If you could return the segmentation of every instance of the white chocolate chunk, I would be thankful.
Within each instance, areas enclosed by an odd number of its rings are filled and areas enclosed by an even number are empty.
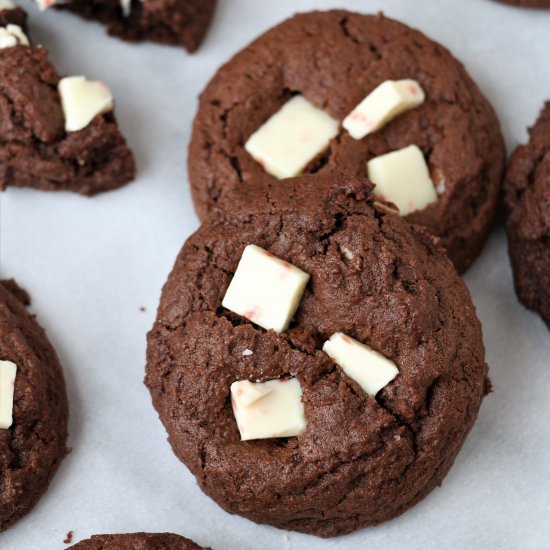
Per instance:
[[[242,354],[244,356],[249,356],[253,355],[254,352],[248,348],[244,350]]]
[[[248,381],[241,381],[231,384],[232,405],[242,441],[296,436],[301,434],[307,427],[302,400],[302,390],[299,382],[296,378],[282,379],[258,383],[252,383]]]
[[[0,11],[7,10],[11,10],[16,8],[17,7],[15,3],[11,0],[0,0]]]
[[[13,424],[13,403],[14,389],[17,370],[17,366],[13,362],[7,361],[0,361],[0,429],[7,429]]]
[[[323,350],[337,364],[341,367],[345,374],[357,382],[367,394],[374,396],[400,373],[394,363],[368,346],[342,333],[336,333],[323,345]]]
[[[89,125],[92,120],[98,115],[111,111],[113,108],[113,97],[108,87],[103,83],[96,81],[89,81],[83,76],[64,77],[59,83],[59,92],[61,96],[63,110],[65,115],[65,127],[67,132],[79,131]]]
[[[255,383],[246,380],[233,383],[231,387],[232,397],[237,406],[241,406],[248,407],[259,399],[267,395],[273,391],[273,388],[263,383]]]
[[[29,46],[29,41],[26,35],[22,30],[20,26],[12,24],[9,24],[5,27],[0,27],[0,49],[13,47],[19,45]]]
[[[404,112],[419,106],[425,99],[425,93],[415,80],[406,79],[397,81],[387,80],[381,84],[362,100],[344,120],[342,125],[354,139],[359,140],[369,134],[378,130],[390,121]]]
[[[247,140],[245,147],[246,151],[263,167],[265,171],[277,178],[281,179],[299,175],[311,160],[328,148],[331,139],[335,137],[338,133],[339,122],[323,111],[314,106],[301,95],[297,95],[292,98]]]
[[[237,269],[222,302],[224,307],[248,319],[252,322],[268,330],[271,329],[279,333],[284,332],[287,328],[298,306],[310,276],[298,268],[276,257],[262,248],[255,245],[248,245],[244,250]]]
[[[393,203],[398,207],[402,217],[414,211],[420,210],[437,201],[437,195],[432,182],[427,165],[421,150],[415,144],[402,149],[371,159],[367,164],[368,177],[376,186],[374,190],[375,195]]]
[[[52,6],[56,4],[64,3],[66,3],[58,0],[36,0],[38,6],[41,12]]]

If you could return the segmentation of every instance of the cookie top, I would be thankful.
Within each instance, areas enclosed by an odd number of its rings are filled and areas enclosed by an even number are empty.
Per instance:
[[[0,282],[0,361],[12,361],[17,367],[13,403],[13,424],[7,429],[0,429],[0,531],[7,529],[11,524],[28,512],[47,488],[52,477],[66,453],[67,424],[68,410],[63,374],[58,359],[43,330],[25,308],[28,298],[27,294],[11,282]]]
[[[0,190],[8,186],[29,187],[47,191],[60,190],[74,191],[86,195],[92,195],[119,187],[135,178],[135,164],[133,156],[119,130],[112,110],[95,116],[87,126],[77,131],[66,131],[66,124],[62,101],[58,88],[61,78],[48,59],[48,51],[43,47],[18,45],[0,49],[0,80],[2,84],[0,91]]]
[[[168,533],[135,533],[131,534],[95,535],[70,547],[79,550],[185,550],[210,550],[199,546],[192,541],[179,535]]]
[[[519,146],[512,155],[509,161],[504,185],[507,216],[507,231],[510,256],[513,268],[516,291],[520,300],[525,306],[538,312],[550,329],[550,147],[550,101],[544,107],[537,122],[529,131],[530,138],[528,144]]]
[[[143,1],[121,0],[74,0],[67,2],[57,0],[57,8],[69,10],[88,19],[99,21],[107,26],[109,34],[130,41],[138,41],[147,40],[163,44],[180,45],[192,53],[198,48],[205,36],[215,10],[216,0],[147,0]]]
[[[261,179],[272,179],[244,148],[248,138],[295,94],[301,94],[310,102],[340,122],[375,88],[386,80],[415,79],[426,93],[426,100],[422,105],[399,116],[379,130],[360,140],[353,139],[343,128],[331,142],[329,149],[306,168],[306,172],[327,173],[345,172],[355,176],[367,176],[366,163],[369,159],[415,144],[421,149],[426,159],[434,185],[438,190],[437,202],[406,216],[411,221],[422,224],[439,237],[459,271],[465,270],[480,252],[493,220],[503,171],[504,147],[499,125],[492,108],[459,62],[444,48],[417,31],[381,15],[362,15],[345,11],[330,11],[300,14],[271,29],[238,54],[219,70],[202,94],[190,144],[188,164],[193,200],[201,220],[230,189],[243,185],[254,185]]]
[[[354,177],[317,175],[244,187],[231,194],[231,208],[217,210],[185,244],[164,287],[156,321],[148,337],[146,382],[175,454],[191,469],[202,489],[229,511],[263,523],[322,536],[339,535],[393,518],[421,499],[444,478],[475,419],[484,393],[487,369],[479,324],[467,289],[444,254],[421,228],[413,227],[383,205],[373,203],[370,182]],[[245,247],[253,243],[311,276],[289,329],[282,333],[266,331],[221,306]],[[230,401],[230,385],[238,380],[265,381],[290,376],[299,379],[308,427],[299,437],[241,441]],[[396,364],[400,374],[374,397],[369,396],[321,350],[324,342],[338,331],[370,346]]]

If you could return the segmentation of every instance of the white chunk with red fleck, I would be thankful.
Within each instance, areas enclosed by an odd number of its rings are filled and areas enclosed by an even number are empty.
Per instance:
[[[15,3],[11,0],[0,0],[0,11],[7,10],[12,10],[16,8],[17,7]]]
[[[437,194],[430,176],[427,164],[421,150],[415,144],[402,149],[371,159],[367,164],[368,177],[376,186],[374,190],[375,195],[394,204],[399,208],[400,214],[404,216],[414,211],[422,210],[428,205],[437,201]]]
[[[367,394],[374,396],[399,374],[396,364],[368,346],[342,333],[336,333],[323,345],[323,350],[335,363],[341,367],[345,374],[358,383]]]
[[[407,79],[396,81],[388,80],[382,83],[363,99],[344,120],[342,125],[354,139],[359,140],[369,134],[378,130],[393,119],[405,112],[421,105],[425,99],[425,93],[417,81]]]
[[[299,94],[289,100],[283,107],[263,124],[245,143],[245,149],[264,169],[268,173],[279,179],[291,177],[299,175],[312,160],[327,149],[331,140],[339,133],[339,122],[322,110],[316,107]]]
[[[19,45],[29,46],[29,41],[27,37],[23,31],[20,26],[13,24],[9,24],[4,27],[0,27],[0,49],[9,48]]]
[[[43,11],[50,7],[51,7],[57,4],[66,3],[68,2],[66,2],[58,0],[36,0],[36,2],[40,10]]]
[[[302,390],[299,381],[295,378],[282,378],[265,382],[255,383],[244,381],[234,382],[231,386],[231,398],[233,410],[242,441],[257,439],[277,438],[298,436],[305,430],[307,425],[302,400]]]
[[[61,97],[62,105],[65,117],[65,127],[67,132],[71,132],[78,131],[88,126],[95,117],[101,114],[111,111],[113,108],[113,97],[108,87],[101,82],[88,80],[83,76],[74,76],[63,78],[59,83],[59,92]]]
[[[16,375],[17,373],[17,367],[12,361],[0,361],[0,429],[9,429],[13,422],[13,401]]]
[[[278,258],[269,252],[255,245],[248,245],[244,250],[239,264],[222,302],[224,307],[248,319],[252,322],[268,330],[271,329],[279,333],[284,332],[287,328],[298,307],[305,289],[310,277],[307,273],[285,261]]]

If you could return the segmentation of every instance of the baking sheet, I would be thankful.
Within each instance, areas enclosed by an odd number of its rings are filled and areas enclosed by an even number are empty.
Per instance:
[[[488,0],[222,0],[206,43],[193,57],[176,48],[151,45],[128,45],[105,36],[102,28],[62,13],[39,14],[29,1],[23,4],[31,12],[31,36],[48,47],[60,73],[85,75],[107,81],[116,95],[118,120],[139,161],[139,177],[134,184],[89,200],[69,193],[55,194],[10,189],[0,197],[0,252],[2,277],[15,277],[33,296],[33,307],[60,356],[66,377],[70,402],[70,445],[73,450],[33,512],[0,536],[0,549],[61,549],[67,532],[73,530],[75,542],[98,532],[168,531],[183,534],[215,549],[353,549],[357,548],[412,549],[549,549],[550,541],[550,335],[539,318],[521,307],[515,299],[502,227],[496,229],[480,259],[465,277],[482,322],[494,391],[483,404],[478,421],[443,485],[408,513],[388,523],[330,541],[277,530],[227,514],[199,490],[186,468],[173,456],[143,383],[145,336],[154,319],[160,289],[185,238],[199,226],[191,205],[185,167],[186,151],[197,95],[219,65],[261,32],[298,11],[343,7],[362,12],[384,11],[445,44],[463,62],[497,109],[509,149],[526,139],[526,126],[533,123],[544,99],[550,97],[550,12],[518,10]]]

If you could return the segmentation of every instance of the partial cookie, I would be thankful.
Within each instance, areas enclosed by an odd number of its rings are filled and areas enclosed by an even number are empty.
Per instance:
[[[550,101],[543,109],[537,122],[529,131],[530,138],[529,143],[518,147],[510,158],[504,185],[507,216],[507,229],[509,253],[512,265],[516,292],[519,299],[527,308],[535,310],[543,319],[550,329]]]
[[[49,52],[44,48],[31,45],[21,27],[9,25],[0,29],[0,123],[0,190],[8,186],[31,187],[42,190],[65,190],[91,195],[119,187],[131,181],[135,176],[134,158],[118,128],[113,111],[113,98],[108,88],[102,83],[88,81],[82,77],[61,78],[47,58]]]
[[[497,0],[497,1],[519,7],[532,8],[550,8],[550,0]]]
[[[391,519],[417,503],[442,482],[474,422],[487,387],[487,374],[480,326],[467,289],[450,262],[429,235],[373,199],[369,182],[355,178],[320,175],[248,185],[227,197],[228,204],[210,216],[184,246],[163,290],[156,323],[148,336],[146,383],[175,453],[190,469],[201,488],[226,510],[257,522],[325,537],[339,535]]]
[[[248,141],[278,110],[297,94],[303,96],[313,107],[331,117],[337,124],[349,116],[365,97],[386,81],[413,80],[426,95],[422,104],[397,116],[377,130],[360,139],[354,138],[341,126],[335,138],[325,137],[325,148],[306,165],[304,172],[325,174],[343,172],[362,177],[367,175],[367,160],[413,145],[418,146],[426,161],[435,201],[406,216],[409,221],[422,224],[438,237],[459,271],[464,271],[478,256],[490,230],[496,210],[504,163],[504,147],[499,125],[493,110],[462,66],[448,51],[419,32],[381,15],[371,16],[341,11],[299,14],[265,33],[221,68],[202,94],[190,145],[188,165],[194,203],[199,217],[203,219],[216,203],[233,188],[273,178],[245,148]],[[321,135],[316,129],[303,135],[304,141]],[[412,184],[406,179],[401,187]],[[282,136],[281,141],[286,143],[288,136]]]
[[[36,0],[43,9],[56,3],[56,7],[69,10],[87,19],[99,21],[107,26],[109,34],[130,41],[138,41],[147,40],[164,44],[183,46],[190,54],[199,47],[205,36],[215,10],[216,0],[78,0],[66,1]]]
[[[199,546],[190,540],[179,535],[167,533],[135,533],[133,534],[95,535],[70,547],[79,550],[210,550]]]
[[[15,24],[26,30],[27,14],[23,9],[19,7],[11,0],[0,0],[0,27],[4,27],[9,24]]]
[[[28,295],[16,286],[13,281],[0,282],[0,531],[5,530],[30,510],[46,490],[51,480],[66,452],[68,406],[62,370],[57,357],[43,330],[24,307],[28,302]]]

